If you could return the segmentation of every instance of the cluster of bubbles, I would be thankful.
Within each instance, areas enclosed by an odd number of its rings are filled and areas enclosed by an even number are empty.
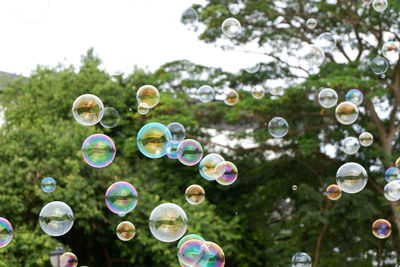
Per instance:
[[[395,41],[386,41],[382,46],[381,50],[383,57],[381,56],[377,56],[373,59],[372,59],[370,63],[370,67],[373,73],[377,75],[384,75],[387,71],[389,67],[389,63],[393,64],[397,62],[399,58],[400,52],[400,46],[399,42]]]
[[[363,132],[359,135],[358,140],[356,137],[350,136],[345,138],[342,142],[342,151],[348,155],[352,155],[356,154],[359,150],[361,146],[365,147],[369,147],[373,142],[373,136],[371,133],[367,132]]]
[[[394,202],[400,200],[400,168],[399,170],[400,164],[400,159],[399,157],[396,161],[395,166],[387,168],[384,173],[384,177],[387,183],[384,187],[384,197],[388,200]]]
[[[140,87],[136,94],[136,98],[138,103],[138,107],[137,109],[139,114],[144,115],[148,113],[150,108],[151,109],[158,105],[160,99],[160,95],[158,89],[155,87],[151,85],[145,85],[141,87]]]

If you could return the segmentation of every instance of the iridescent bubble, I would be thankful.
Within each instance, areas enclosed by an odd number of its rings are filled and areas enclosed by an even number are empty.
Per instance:
[[[206,240],[202,237],[199,235],[194,234],[190,234],[185,236],[180,239],[177,245],[178,250],[184,242],[190,239],[195,239],[200,240],[205,242]]]
[[[386,73],[387,69],[388,70],[389,65],[388,60],[382,57],[378,56],[371,61],[370,66],[371,69],[374,74],[379,75]]]
[[[342,102],[336,107],[335,114],[336,118],[340,123],[345,125],[349,125],[355,122],[358,118],[359,113],[358,108],[355,104],[351,102],[345,101],[346,102]]]
[[[168,140],[171,140],[172,136],[170,131],[165,125],[156,122],[152,122],[145,125],[140,129],[137,135],[137,146],[141,153],[147,157],[152,158],[160,158],[167,154],[167,149],[166,151]]]
[[[372,145],[373,141],[373,135],[371,133],[367,132],[364,132],[359,135],[359,141],[361,145],[361,146],[366,147],[370,147],[368,146]]]
[[[154,208],[150,215],[149,222],[150,231],[155,238],[163,242],[172,242],[176,241],[182,237],[185,233],[187,229],[187,218],[186,214],[182,208],[175,204],[171,203],[164,203]]]
[[[330,184],[326,189],[326,194],[327,198],[334,201],[340,199],[342,195],[342,192],[339,186],[335,184]]]
[[[331,52],[335,49],[336,45],[336,40],[333,34],[329,32],[325,32],[325,33],[320,34],[315,42],[319,47],[323,49],[324,52]]]
[[[72,210],[66,203],[59,201],[54,201],[45,205],[41,210],[39,216],[39,223],[42,230],[47,234],[51,236],[60,236],[66,234],[72,227],[74,223],[74,214]]]
[[[205,197],[205,192],[203,188],[199,185],[193,184],[195,185],[191,185],[186,189],[185,193],[185,197],[188,203],[192,205],[196,205],[200,204],[204,201]]]
[[[330,108],[336,105],[338,100],[338,95],[335,90],[334,90],[330,88],[325,88],[321,90],[318,95],[318,100],[320,105],[325,108]]]
[[[179,144],[177,149],[178,159],[181,163],[187,166],[191,166],[195,165],[201,161],[203,154],[203,149],[200,143],[197,141],[193,139],[186,139]]]
[[[306,23],[307,28],[311,29],[315,29],[317,25],[317,21],[313,18],[311,18],[307,20]]]
[[[136,206],[138,202],[138,194],[136,188],[128,182],[121,181],[113,184],[108,188],[105,194],[105,201],[107,206],[110,211],[116,214],[121,215],[125,215],[133,210]]]
[[[315,45],[308,45],[299,51],[300,58],[299,56],[299,63],[300,67],[307,71],[311,71],[313,72],[324,62],[325,56],[324,50],[320,47]]]
[[[82,150],[84,159],[86,163],[93,167],[98,168],[102,168],[107,166],[112,163],[115,157],[116,152],[116,148],[113,140],[109,137],[103,134],[95,134],[90,136],[86,139],[82,145]]]
[[[258,99],[259,99],[263,98],[265,94],[265,90],[262,86],[258,85],[252,88],[251,93],[253,97],[253,98]]]
[[[111,107],[107,107],[103,109],[102,114],[103,112],[102,118],[100,121],[100,123],[103,127],[108,128],[113,128],[117,126],[119,122],[120,118],[118,111],[115,108]]]
[[[260,67],[260,65],[258,62],[256,65],[249,67],[245,68],[245,71],[248,73],[253,74],[259,71]]]
[[[358,89],[352,89],[348,91],[345,96],[346,100],[347,101],[351,102],[357,105],[358,107],[363,101],[364,97],[362,92]]]
[[[387,0],[373,0],[372,5],[373,9],[378,12],[383,12],[387,9],[388,5],[388,4]]]
[[[224,158],[220,155],[215,153],[212,153],[207,155],[200,161],[199,166],[199,171],[202,177],[205,179],[210,181],[215,180],[219,177],[225,173],[223,172],[225,172],[223,168],[216,168],[218,164],[222,163],[220,162],[225,162]]]
[[[132,223],[128,221],[124,221],[124,222],[119,223],[117,227],[116,228],[116,233],[118,238],[123,241],[130,241],[135,235],[136,231],[135,227]]]
[[[391,167],[385,170],[384,176],[386,181],[389,182],[396,180],[400,180],[400,169],[396,167]]]
[[[12,240],[13,238],[13,228],[10,222],[6,219],[2,217],[0,217],[0,248],[6,247]]]
[[[177,149],[179,145],[180,142],[178,141],[172,140],[168,142],[166,146],[166,155],[171,159],[178,159]]]
[[[336,180],[337,184],[341,189],[343,191],[347,193],[351,193],[352,194],[360,192],[365,187],[367,183],[368,177],[367,173],[363,166],[357,163],[350,162],[342,165],[338,170],[336,174]]]
[[[374,236],[380,239],[384,239],[389,237],[391,234],[392,230],[391,223],[388,221],[384,219],[379,219],[375,221],[374,221],[372,225],[372,232]]]
[[[177,122],[172,122],[174,123],[170,123],[167,127],[170,132],[172,136],[170,140],[174,140],[180,142],[184,140],[186,136],[186,131],[183,125]]]
[[[297,191],[298,190],[298,186],[296,185],[292,185],[292,189],[293,191]]]
[[[239,14],[240,10],[240,6],[238,4],[234,3],[231,4],[230,5],[229,3],[228,8],[231,14],[235,15]]]
[[[225,97],[224,102],[226,105],[232,106],[236,104],[239,100],[239,95],[236,90],[232,89],[230,89],[225,93]]]
[[[397,183],[394,185],[389,183],[384,186],[384,197],[388,200],[394,202],[394,201],[398,201],[400,198],[392,195],[393,190],[398,187],[399,184]]]
[[[389,41],[385,43],[384,44],[382,47],[382,53],[385,58],[391,62],[394,63],[398,61],[400,52],[400,46],[398,42],[394,41]]]
[[[207,103],[212,101],[213,100],[215,96],[215,92],[213,88],[212,87],[207,85],[204,85],[200,87],[197,92],[199,98],[201,102]]]
[[[139,114],[144,115],[148,113],[149,112],[149,108],[147,104],[145,103],[142,103],[138,104],[137,110]]]
[[[225,186],[233,184],[237,179],[238,177],[238,171],[236,165],[231,162],[227,161],[219,163],[216,167],[218,173],[219,172],[224,170],[224,173],[219,177],[216,180],[218,183]]]
[[[285,119],[281,117],[274,117],[268,124],[268,130],[270,135],[276,138],[281,138],[285,136],[288,132],[289,128],[289,125]]]
[[[84,94],[75,99],[72,109],[73,115],[76,121],[85,126],[91,126],[97,124],[101,120],[103,115],[102,111],[104,106],[101,100],[97,96],[90,94]]]
[[[207,245],[209,250],[208,256],[208,260],[207,265],[204,266],[206,267],[221,267],[225,266],[225,256],[223,251],[221,247],[215,243],[211,242],[206,242]]]
[[[178,251],[178,256],[179,262],[181,265],[188,266],[205,266],[208,262],[209,253],[209,249],[205,241],[200,240],[196,239],[189,239],[184,242],[180,247]]]
[[[358,139],[354,137],[346,137],[342,142],[342,148],[345,154],[352,155],[357,153],[360,147],[360,145]]]
[[[65,253],[61,255],[60,260],[60,267],[76,267],[78,264],[78,259],[76,255],[71,252],[65,252]]]
[[[41,182],[40,186],[42,191],[46,193],[50,193],[54,191],[56,188],[56,182],[54,178],[50,177],[45,177]]]
[[[140,87],[136,95],[137,101],[139,104],[144,103],[148,106],[149,109],[151,109],[155,107],[158,103],[160,98],[160,96],[159,92],[157,88],[151,85],[145,85],[141,87]]]
[[[297,252],[299,253],[295,253],[292,258],[292,267],[311,267],[312,265],[312,260],[310,256],[307,253],[303,252]]]
[[[222,24],[221,28],[224,35],[230,38],[236,37],[241,31],[241,25],[239,21],[237,19],[233,18],[226,18]]]
[[[399,180],[395,180],[388,183],[387,186],[386,191],[387,189],[387,194],[393,198],[395,198],[400,199],[400,182]]]

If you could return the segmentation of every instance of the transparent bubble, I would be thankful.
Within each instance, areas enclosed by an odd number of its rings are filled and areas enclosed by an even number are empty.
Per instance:
[[[298,186],[296,185],[292,185],[292,189],[293,191],[297,191],[298,190]]]
[[[367,132],[364,132],[359,135],[359,141],[361,145],[361,146],[366,147],[370,147],[368,146],[372,145],[373,141],[373,135],[371,133]]]
[[[213,100],[215,96],[215,92],[213,88],[207,85],[204,85],[200,87],[197,92],[199,98],[201,102],[207,103],[212,101]]]
[[[90,94],[82,95],[75,99],[72,109],[73,115],[76,121],[85,126],[91,126],[97,124],[101,120],[103,115],[102,111],[104,106],[101,100],[97,96]]]
[[[116,214],[121,215],[125,215],[133,210],[136,206],[138,202],[138,194],[136,188],[128,182],[120,181],[111,185],[107,190],[105,194],[105,201],[107,206],[110,211]]]
[[[191,166],[195,165],[201,161],[203,154],[203,149],[200,143],[197,141],[193,139],[187,139],[183,141],[178,145],[178,153],[177,151],[178,156],[178,160],[183,164],[187,166]]]
[[[364,97],[362,92],[358,89],[352,89],[348,91],[345,96],[346,100],[346,101],[351,102],[357,105],[358,107],[363,101]]]
[[[113,128],[117,126],[119,122],[120,118],[118,111],[115,108],[111,107],[107,107],[103,109],[102,114],[103,112],[102,118],[100,121],[100,123],[103,127],[108,128]]]
[[[292,258],[292,267],[311,267],[312,263],[312,259],[311,258],[307,253],[303,252],[297,252],[299,253],[295,253]]]
[[[41,182],[40,186],[42,191],[46,193],[50,193],[54,191],[56,188],[56,182],[54,178],[50,177],[45,177]]]
[[[184,266],[207,266],[208,264],[209,250],[207,245],[205,241],[200,240],[196,239],[189,239],[184,242],[180,247],[178,251],[178,255],[179,263]]]
[[[342,148],[345,154],[352,155],[357,153],[360,147],[360,145],[358,139],[354,137],[346,137],[342,142]]]
[[[172,140],[168,142],[166,146],[166,155],[171,159],[178,159],[177,149],[179,145],[180,142],[178,141]]]
[[[387,186],[386,191],[387,189],[387,194],[393,198],[395,198],[400,199],[400,182],[399,180],[395,180],[388,183]]]
[[[150,158],[159,158],[163,157],[167,153],[166,149],[168,140],[171,140],[172,136],[168,128],[164,125],[156,122],[152,122],[145,125],[140,129],[137,135],[137,142],[138,148],[143,155]]]
[[[393,190],[397,187],[397,184],[391,184],[389,183],[385,185],[384,190],[384,197],[388,200],[394,202],[394,201],[398,201],[400,198],[392,195]]]
[[[370,67],[373,73],[377,75],[385,74],[388,69],[389,65],[388,60],[382,57],[378,56],[372,60],[370,64]]]
[[[10,222],[6,219],[2,217],[0,217],[0,248],[6,247],[12,240],[13,238],[13,228]]]
[[[400,52],[400,46],[398,42],[394,41],[389,41],[385,43],[384,44],[382,47],[382,53],[385,58],[391,62],[394,63],[398,61]],[[381,72],[380,74],[382,74]]]
[[[358,118],[359,113],[358,108],[355,104],[351,102],[345,101],[346,102],[342,102],[336,107],[335,114],[336,118],[340,123],[345,125],[349,125],[355,122]]]
[[[325,55],[324,50],[318,46],[314,45],[308,45],[299,51],[300,58],[299,56],[299,66],[305,70],[308,71],[315,72],[315,69],[322,65],[323,61],[324,63]]]
[[[78,259],[76,255],[71,252],[65,252],[65,253],[61,255],[60,260],[60,267],[76,267],[78,264]]]
[[[257,64],[251,67],[248,67],[244,70],[248,73],[253,74],[259,71],[260,67],[261,67],[259,63],[257,63]]]
[[[103,134],[95,134],[88,137],[84,142],[82,146],[83,157],[86,163],[93,167],[98,168],[102,168],[107,166],[112,163],[115,157],[116,153],[116,148],[113,140],[109,137]]]
[[[282,96],[284,94],[284,90],[283,88],[278,86],[279,87],[274,87],[269,89],[269,93],[274,96]]]
[[[389,182],[396,180],[400,180],[400,169],[396,167],[391,167],[385,170],[384,176],[386,181]]]
[[[252,88],[251,93],[253,97],[253,98],[258,99],[259,99],[263,98],[265,94],[265,90],[262,86],[258,85]]]
[[[388,221],[384,219],[379,219],[375,221],[374,221],[372,225],[372,232],[374,236],[380,239],[384,239],[389,237],[391,234],[392,230],[391,223]]]
[[[185,197],[188,203],[192,205],[197,205],[202,203],[205,198],[205,192],[203,188],[199,185],[191,185],[186,189],[185,193]]]
[[[325,88],[321,90],[318,95],[318,100],[320,105],[325,108],[330,108],[336,105],[338,100],[338,95],[335,90],[334,90],[330,88]]]
[[[336,45],[336,40],[333,34],[329,32],[325,32],[325,33],[320,34],[314,43],[318,46],[323,49],[324,52],[331,52],[335,49]]]
[[[311,18],[307,20],[306,23],[307,28],[311,29],[315,29],[317,25],[317,21],[313,18]]]
[[[138,104],[137,110],[139,114],[144,115],[145,115],[149,112],[149,108],[147,104],[145,103],[142,103]]]
[[[327,198],[334,201],[340,199],[342,195],[342,192],[339,186],[335,184],[330,184],[326,189],[326,194]]]
[[[225,93],[225,97],[224,102],[226,105],[232,106],[236,104],[239,100],[239,95],[236,90],[230,89]]]
[[[209,250],[208,257],[208,262],[206,266],[209,267],[221,267],[225,266],[225,256],[223,251],[221,247],[215,243],[211,242],[206,242],[207,246]]]
[[[388,5],[388,4],[387,0],[373,0],[372,5],[373,9],[378,12],[383,12],[387,9]]]
[[[185,236],[180,239],[177,245],[178,250],[184,242],[190,239],[195,239],[203,241],[207,241],[204,238],[199,235],[194,234],[190,234]]]
[[[131,222],[127,221],[122,221],[124,222],[119,223],[117,227],[116,228],[116,233],[118,238],[123,241],[130,241],[135,235],[136,231],[135,227]]]
[[[58,201],[54,201],[47,204],[41,209],[39,216],[39,223],[42,230],[47,234],[51,236],[60,236],[66,234],[72,227],[74,223],[74,214],[72,210],[66,203]]]
[[[226,18],[222,24],[221,28],[224,35],[230,38],[236,37],[236,36],[240,34],[241,30],[241,25],[239,21],[237,19],[233,18]]]
[[[220,155],[218,154],[212,153],[207,155],[200,161],[199,166],[199,171],[201,176],[205,179],[210,181],[215,180],[219,177],[224,174],[225,171],[224,168],[216,168],[218,164],[222,163],[220,162],[225,162],[224,158]]]
[[[362,0],[364,5],[368,6],[372,4],[372,0]]]
[[[336,174],[336,180],[337,184],[341,189],[343,191],[347,193],[351,193],[352,194],[360,192],[365,187],[367,183],[368,177],[367,173],[363,166],[357,163],[350,162],[342,165],[338,170]]]
[[[225,186],[233,184],[237,179],[238,177],[238,171],[236,165],[231,162],[227,161],[219,163],[216,167],[217,171],[217,172],[221,172],[218,170],[224,170],[224,173],[219,177],[216,180],[218,183]]]
[[[285,136],[288,132],[289,128],[289,125],[285,119],[281,117],[274,117],[268,124],[268,130],[271,136],[275,137],[276,138],[281,138]]]
[[[15,13],[20,20],[26,23],[37,23],[41,21],[47,16],[49,12],[50,2],[49,0],[13,0],[12,2],[14,9]]]
[[[155,238],[163,242],[172,242],[176,241],[182,237],[185,233],[187,229],[187,218],[186,214],[182,208],[175,204],[171,203],[164,203],[154,208],[150,215],[149,222],[150,231]]]
[[[177,122],[171,122],[167,127],[169,130],[172,136],[170,140],[174,140],[179,142],[184,140],[186,136],[186,131],[183,125]]]
[[[155,87],[151,85],[145,85],[141,87],[138,89],[136,96],[138,104],[145,103],[148,107],[150,109],[154,108],[158,103],[160,99],[160,95],[158,89]]]
[[[181,19],[181,23],[185,25],[192,24],[196,23],[198,20],[198,15],[197,11],[192,8],[187,8],[182,14]]]
[[[228,8],[231,14],[235,15],[239,14],[240,10],[240,6],[238,4],[234,3],[231,4],[230,5],[229,3]]]

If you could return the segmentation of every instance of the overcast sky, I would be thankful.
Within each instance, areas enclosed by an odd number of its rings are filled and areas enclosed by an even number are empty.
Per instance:
[[[0,21],[2,36],[0,55],[0,71],[28,75],[38,64],[53,66],[60,62],[79,66],[80,56],[86,52],[88,48],[94,47],[95,51],[104,62],[106,69],[111,72],[118,70],[130,70],[132,65],[154,69],[166,62],[179,59],[188,59],[196,63],[212,66],[220,66],[227,70],[233,71],[250,66],[261,60],[259,55],[225,52],[211,44],[206,44],[198,40],[197,34],[180,23],[180,17],[183,11],[194,3],[203,1],[175,0],[168,1],[162,0],[0,0]]]

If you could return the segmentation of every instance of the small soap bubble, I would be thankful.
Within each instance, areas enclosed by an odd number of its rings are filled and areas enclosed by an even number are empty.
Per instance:
[[[76,267],[78,264],[78,259],[76,255],[74,253],[70,252],[65,252],[65,253],[61,255],[60,260],[60,267]]]
[[[10,222],[6,219],[2,217],[0,217],[0,248],[4,248],[5,247],[12,241],[13,237],[13,228]]]
[[[200,143],[197,141],[193,139],[186,139],[179,144],[177,149],[178,159],[181,163],[187,166],[191,166],[195,165],[201,161],[203,154],[203,149]]]
[[[391,234],[392,230],[391,223],[388,221],[384,219],[379,219],[375,221],[374,221],[372,225],[372,232],[374,236],[380,239],[384,239],[389,237]]]
[[[166,146],[166,154],[168,158],[173,159],[178,159],[177,149],[179,145],[180,142],[173,140],[170,141],[169,140]]]
[[[42,230],[47,234],[51,236],[60,236],[66,234],[72,227],[74,223],[74,218],[75,220],[74,214],[72,210],[66,203],[59,201],[54,201],[45,205],[41,210],[39,216],[39,223]]]
[[[136,231],[135,227],[132,223],[128,221],[124,221],[124,222],[119,223],[117,227],[116,228],[116,233],[118,238],[123,241],[130,241],[135,235]]]
[[[167,154],[167,145],[168,141],[172,139],[172,135],[168,128],[164,125],[156,122],[152,122],[145,125],[140,129],[137,135],[137,145],[140,152],[147,157],[152,158],[160,158]]]
[[[362,92],[358,89],[352,89],[348,91],[345,96],[346,100],[347,101],[351,102],[357,105],[358,107],[363,101],[364,97]]]
[[[379,75],[383,75],[388,70],[389,66],[388,60],[380,56],[377,56],[371,61],[370,66],[371,69],[374,74]]]
[[[297,252],[299,253],[295,253],[292,258],[292,267],[311,267],[312,265],[312,260],[310,256],[307,253],[303,252]]]
[[[109,137],[103,134],[95,134],[88,137],[84,142],[82,146],[83,157],[86,163],[93,167],[98,168],[102,168],[107,166],[112,163],[115,157],[116,153],[116,148],[113,140]]]
[[[240,34],[241,30],[241,25],[239,21],[237,19],[233,18],[228,18],[226,19],[225,19],[221,26],[222,31],[224,35],[230,38],[233,38]]]
[[[172,135],[170,140],[174,140],[180,142],[184,140],[186,136],[186,132],[185,127],[181,124],[177,122],[171,122],[167,127],[171,134]]]
[[[346,137],[342,142],[342,148],[345,154],[351,155],[355,154],[359,151],[360,145],[358,139],[354,137]]]
[[[212,153],[207,155],[200,161],[199,166],[199,171],[201,176],[205,179],[210,181],[215,180],[225,173],[225,172],[224,168],[217,168],[218,164],[222,163],[220,162],[225,162],[224,158],[220,155],[215,153]]]
[[[229,106],[232,106],[238,103],[239,99],[239,95],[236,90],[232,89],[229,89],[225,94],[224,103]]]
[[[398,42],[394,41],[389,41],[385,43],[384,44],[382,47],[382,53],[384,57],[392,63],[394,63],[398,61],[400,52],[400,45]],[[382,74],[381,72],[380,74]]]
[[[373,0],[372,5],[373,9],[378,12],[383,12],[387,9],[388,5],[388,4],[387,0]]]
[[[385,171],[384,176],[386,181],[389,182],[396,180],[400,180],[400,169],[396,167],[390,167]]]
[[[373,140],[373,135],[371,133],[367,132],[364,132],[359,135],[359,141],[361,145],[361,146],[366,147],[368,147],[372,145],[374,138]]]
[[[105,194],[105,201],[107,206],[110,211],[116,214],[121,215],[125,215],[133,210],[136,206],[138,202],[138,194],[136,188],[128,182],[120,181],[111,185],[107,190]]]
[[[149,108],[147,104],[145,103],[142,103],[138,104],[137,110],[139,114],[144,115],[145,115],[149,112]]]
[[[155,87],[151,85],[145,85],[141,87],[140,87],[136,95],[137,101],[139,104],[144,103],[148,106],[149,109],[151,109],[155,107],[158,103],[160,99],[160,95],[158,89]]]
[[[333,34],[329,32],[325,32],[325,33],[320,34],[315,42],[316,44],[317,45],[325,51],[323,52],[331,52],[335,49],[336,45],[336,40]]]
[[[188,8],[182,13],[181,18],[181,23],[185,25],[192,24],[196,23],[198,20],[198,15],[197,11],[192,8]]]
[[[202,203],[205,198],[205,192],[203,188],[199,185],[192,185],[188,187],[185,192],[185,197],[188,203],[192,205],[198,205]]]
[[[358,108],[355,104],[351,102],[345,101],[346,102],[342,102],[336,107],[335,114],[336,118],[340,123],[345,125],[349,125],[355,122],[358,118],[359,112]]]
[[[204,85],[200,87],[197,92],[199,98],[201,102],[206,103],[210,102],[214,99],[215,95],[215,91],[214,90],[211,86],[205,85]]]
[[[224,173],[219,177],[216,180],[218,183],[225,186],[233,184],[237,179],[238,177],[238,170],[236,166],[236,165],[231,162],[227,161],[226,161],[219,163],[216,167],[216,172],[224,171]]]
[[[96,124],[102,119],[104,106],[101,100],[97,96],[90,94],[82,95],[75,99],[72,109],[73,115],[76,121],[85,126],[91,126]]]
[[[334,90],[330,88],[325,88],[321,90],[318,95],[318,100],[320,105],[325,108],[331,108],[337,104],[338,99],[338,95],[335,90]]]
[[[275,137],[276,138],[281,138],[285,136],[288,132],[289,128],[289,125],[285,119],[281,117],[274,117],[268,124],[268,130],[271,136]]]
[[[252,88],[251,93],[253,97],[253,98],[258,99],[259,99],[263,98],[265,94],[265,90],[262,86],[258,85]]]
[[[306,22],[306,24],[307,28],[311,29],[315,29],[317,25],[317,21],[313,18],[309,18]]]
[[[54,191],[56,188],[56,182],[54,178],[50,177],[45,177],[41,182],[40,186],[42,191],[46,193],[50,193]]]
[[[330,184],[326,189],[326,194],[327,198],[334,201],[340,199],[342,195],[342,192],[339,186],[335,184]]]
[[[100,121],[100,123],[103,127],[108,128],[113,128],[117,126],[119,122],[120,118],[118,111],[115,108],[111,107],[107,107],[103,109],[102,114],[103,112],[102,118]]]

